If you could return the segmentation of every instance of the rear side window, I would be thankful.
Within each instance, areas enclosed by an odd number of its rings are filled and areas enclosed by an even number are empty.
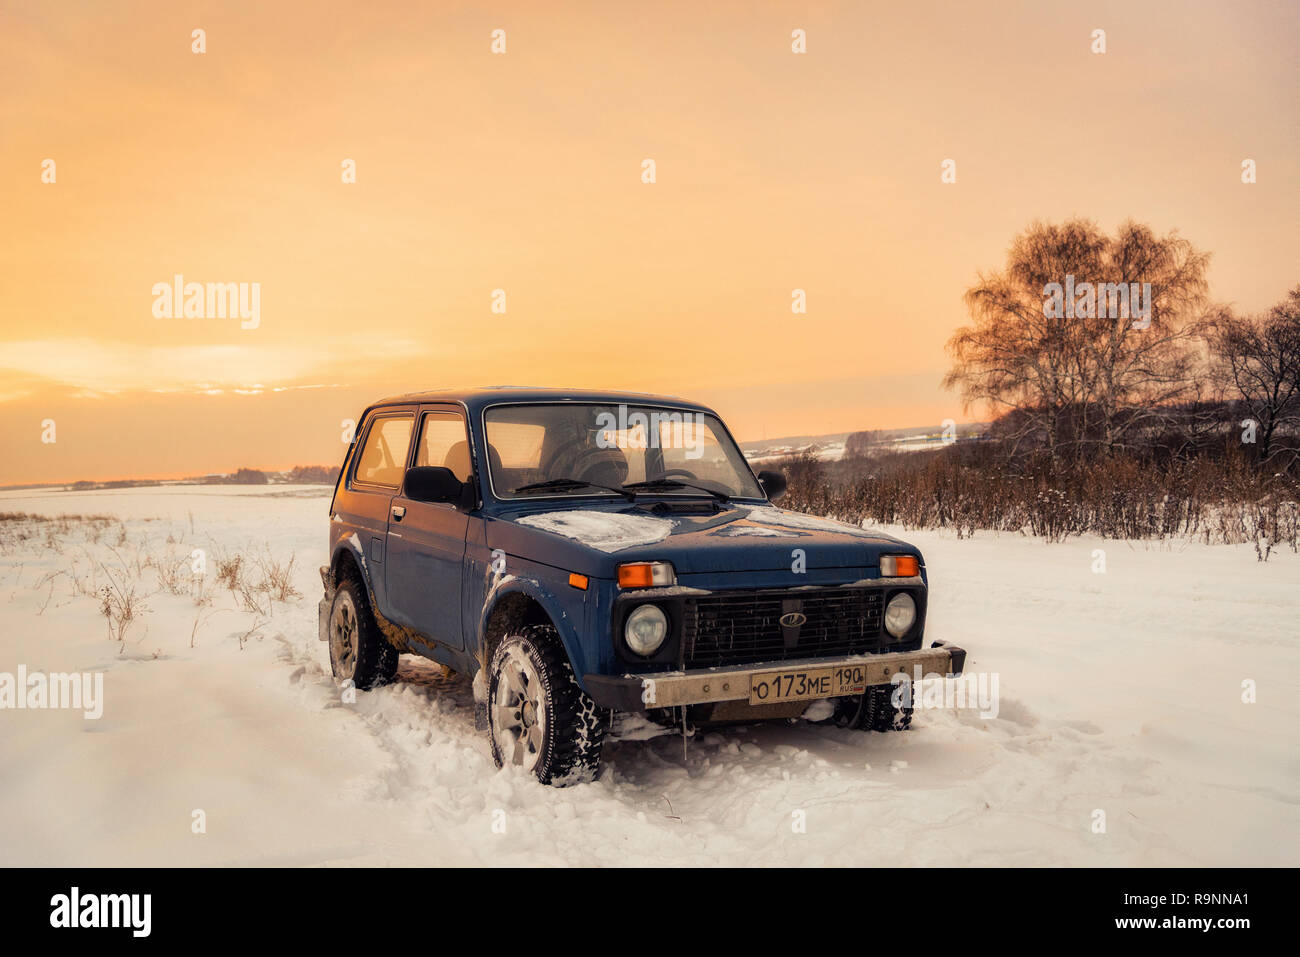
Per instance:
[[[378,417],[372,423],[354,473],[354,480],[359,483],[394,488],[400,486],[404,473],[410,441],[412,426],[412,417],[408,415]]]

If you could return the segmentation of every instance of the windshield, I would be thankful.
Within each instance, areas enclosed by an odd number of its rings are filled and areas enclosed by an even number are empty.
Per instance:
[[[763,494],[743,456],[718,419],[710,414],[664,407],[605,404],[502,404],[486,409],[484,418],[492,485],[497,498],[516,499],[553,495],[619,495],[624,486],[641,484],[629,490],[639,496],[658,495],[764,498]]]

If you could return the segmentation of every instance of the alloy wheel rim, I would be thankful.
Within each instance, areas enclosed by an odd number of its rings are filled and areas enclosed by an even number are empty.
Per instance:
[[[336,667],[336,675],[343,679],[351,679],[355,673],[357,624],[355,608],[349,595],[343,594],[336,604],[331,617],[330,636],[330,644],[331,654]]]
[[[533,770],[540,759],[545,741],[547,718],[540,675],[530,659],[517,649],[511,649],[502,664],[498,675],[492,710],[492,722],[494,739],[503,762]]]

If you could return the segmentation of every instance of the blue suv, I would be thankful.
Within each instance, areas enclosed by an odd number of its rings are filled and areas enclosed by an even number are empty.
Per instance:
[[[594,778],[613,712],[637,712],[668,726],[706,725],[808,716],[867,731],[907,728],[912,711],[892,687],[916,674],[960,674],[966,652],[940,642],[922,648],[928,583],[919,550],[888,535],[774,507],[786,484],[780,472],[753,472],[720,418],[705,406],[661,396],[535,389],[495,388],[412,394],[383,400],[365,410],[350,446],[330,506],[329,565],[323,566],[319,626],[337,680],[365,690],[393,679],[400,652],[422,655],[472,677],[478,717],[497,763],[522,765],[545,783],[561,785]]]

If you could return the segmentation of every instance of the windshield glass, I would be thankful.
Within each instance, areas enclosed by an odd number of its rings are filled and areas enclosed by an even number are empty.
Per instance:
[[[484,416],[492,485],[497,498],[516,499],[553,495],[616,495],[621,487],[634,483],[657,483],[630,490],[639,495],[764,497],[742,454],[715,416],[709,414],[663,407],[610,404],[502,404],[488,408]],[[546,488],[525,488],[547,482]]]

